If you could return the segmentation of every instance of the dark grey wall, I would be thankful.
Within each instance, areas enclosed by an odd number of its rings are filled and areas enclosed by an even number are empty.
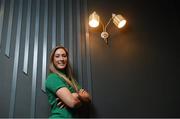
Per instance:
[[[180,92],[179,83],[180,85],[179,49],[178,40],[180,39],[179,34],[179,12],[178,14],[179,4],[174,0],[134,0],[88,0],[88,5],[85,0],[40,0],[39,8],[37,5],[38,0],[22,0],[22,10],[20,6],[20,0],[15,0],[13,5],[11,0],[0,0],[0,117],[48,117],[49,113],[49,107],[45,93],[43,91],[43,82],[48,72],[47,69],[48,56],[50,51],[53,46],[60,43],[69,49],[72,64],[75,71],[75,75],[78,80],[85,88],[89,90],[93,97],[90,113],[90,117],[180,117]],[[103,22],[106,24],[112,13],[121,14],[127,19],[128,23],[126,27],[119,31],[112,23],[108,27],[108,31],[110,35],[109,47],[106,46],[104,42],[100,37],[101,28],[93,29],[89,29],[90,34],[88,34],[87,19],[88,18],[86,9],[87,5],[89,9],[88,14],[95,10],[100,16]],[[28,1],[32,3],[28,13]],[[87,114],[90,112],[84,110]],[[53,6],[54,2],[57,5]],[[24,62],[27,57],[27,62]]]
[[[178,12],[179,6],[176,1],[170,0],[96,0],[88,0],[89,13],[95,11],[100,15],[100,19],[106,24],[112,13],[121,14],[126,18],[128,23],[126,27],[119,31],[112,22],[108,27],[108,31],[110,35],[109,47],[106,46],[104,42],[100,37],[100,31],[102,30],[100,27],[95,29],[90,28],[90,42],[91,60],[93,95],[93,110],[91,110],[92,117],[180,117],[180,86],[179,88],[180,80],[180,55],[179,53],[180,49],[179,45],[180,33],[179,27],[180,27],[179,13]]]
[[[83,87],[91,92],[90,60],[89,49],[89,40],[87,36],[87,25],[81,25],[87,22],[87,1],[75,0],[0,0],[0,117],[15,117],[20,118],[39,117],[43,117],[47,118],[49,115],[49,107],[46,94],[44,92],[44,82],[48,73],[48,65],[49,54],[51,50],[56,44],[60,44],[68,48],[70,55],[70,60],[73,68],[75,72],[75,76],[79,82]]]

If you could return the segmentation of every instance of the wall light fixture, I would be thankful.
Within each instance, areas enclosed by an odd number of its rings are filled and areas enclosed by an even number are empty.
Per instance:
[[[100,20],[100,18],[98,14],[94,11],[91,15],[90,13],[89,19],[89,23],[90,27],[93,27],[94,28],[99,26],[99,22],[102,26],[103,28],[103,30],[101,34],[101,39],[102,37],[107,45],[108,45],[108,41],[109,33],[107,31],[107,27],[110,23],[112,20],[116,27],[121,28],[125,26],[127,21],[126,20],[123,16],[119,14],[117,15],[112,13],[112,16],[107,23],[107,24],[104,25]]]

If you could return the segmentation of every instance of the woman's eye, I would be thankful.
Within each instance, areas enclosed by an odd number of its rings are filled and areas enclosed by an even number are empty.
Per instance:
[[[62,57],[68,57],[66,55],[62,55]]]
[[[54,56],[57,58],[60,56],[58,55]]]

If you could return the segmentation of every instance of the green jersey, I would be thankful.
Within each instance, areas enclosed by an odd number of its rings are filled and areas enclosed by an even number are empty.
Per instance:
[[[60,77],[56,74],[54,73],[50,73],[52,74],[49,74],[45,83],[47,96],[48,96],[48,100],[51,106],[51,114],[50,118],[72,118],[75,114],[75,109],[70,108],[66,107],[60,108],[57,104],[59,101],[56,100],[57,96],[56,95],[57,90],[63,87],[64,87],[68,88],[71,93],[75,93],[75,90],[69,85],[65,82],[65,80]],[[78,88],[80,88],[79,86]]]

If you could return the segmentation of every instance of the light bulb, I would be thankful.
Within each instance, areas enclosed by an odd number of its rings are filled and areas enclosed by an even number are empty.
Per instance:
[[[89,17],[89,25],[92,27],[98,27],[99,25],[99,21],[100,21],[98,13],[97,15],[96,12],[93,12]]]
[[[125,19],[122,15],[118,15],[112,14],[113,22],[118,28],[121,28],[125,26],[127,21]]]
[[[118,28],[121,28],[125,26],[126,24],[126,20],[121,20],[119,24],[118,23]]]

